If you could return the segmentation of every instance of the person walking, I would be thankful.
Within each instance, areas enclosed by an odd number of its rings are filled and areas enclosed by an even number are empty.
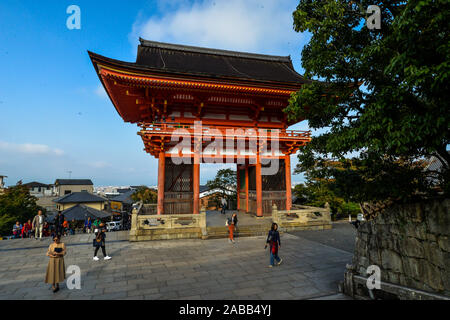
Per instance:
[[[41,210],[39,210],[37,215],[33,218],[32,225],[32,230],[36,231],[35,232],[35,239],[37,240],[39,235],[39,239],[42,240],[43,229],[45,221],[44,217]]]
[[[230,243],[234,243],[234,227],[235,229],[234,221],[233,217],[229,218],[228,218],[226,222],[226,226],[228,227],[229,233],[229,241]]]
[[[70,233],[69,232],[70,227],[69,223],[66,218],[64,218],[63,227],[63,235],[66,236]]]
[[[65,272],[65,268],[64,257],[66,253],[66,249],[65,244],[60,241],[61,237],[58,233],[53,239],[53,243],[48,247],[47,255],[50,259],[48,265],[45,279],[45,283],[51,284],[54,293],[59,291],[59,283],[64,281],[66,277]]]
[[[266,250],[268,243],[270,247],[270,264],[269,266],[270,268],[274,266],[275,261],[277,261],[277,265],[279,265],[282,263],[282,259],[278,256],[278,251],[281,246],[280,236],[278,230],[278,226],[276,223],[272,223],[271,230],[269,231],[268,236],[266,242],[265,248]]]
[[[234,227],[234,231],[233,240],[236,235],[238,231],[237,230],[238,219],[237,214],[236,212],[232,214],[232,219]]]
[[[70,223],[70,229],[69,227],[70,233],[71,235],[75,235],[75,232],[77,224],[75,220],[76,219],[72,219],[72,221]]]
[[[91,232],[91,228],[92,224],[91,217],[88,217],[85,221],[84,225],[85,231],[86,232],[89,234]]]
[[[221,199],[221,213],[224,214],[226,213],[227,203],[226,199],[223,196]]]
[[[98,261],[99,259],[97,255],[99,248],[100,250],[101,247],[104,258],[104,260],[109,260],[112,258],[106,254],[105,243],[106,235],[106,231],[104,223],[101,223],[98,228],[94,230],[95,237],[93,240],[93,246],[95,247],[93,261]]]
[[[55,233],[58,235],[62,235],[64,231],[64,226],[63,226],[65,218],[61,211],[58,211],[58,213],[56,217],[55,218],[54,225],[55,223]]]

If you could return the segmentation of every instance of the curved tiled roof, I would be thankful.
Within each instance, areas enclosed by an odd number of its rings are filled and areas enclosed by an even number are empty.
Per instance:
[[[141,39],[135,63],[121,61],[105,57],[88,51],[92,60],[101,61],[109,65],[123,67],[138,71],[144,71],[174,76],[215,79],[237,81],[284,84],[297,87],[302,84],[311,82],[295,71],[290,56],[276,56],[198,47],[158,42]]]
[[[54,200],[53,201],[57,203],[79,203],[98,202],[103,202],[108,201],[108,200],[104,198],[90,193],[85,191],[81,191],[83,192],[78,192],[70,193],[59,198]]]
[[[91,219],[97,219],[95,218],[103,219],[111,216],[111,214],[103,211],[97,210],[95,209],[82,204],[78,204],[62,212],[67,220],[70,221],[74,219],[74,220],[79,221],[84,221],[87,217],[91,217]]]

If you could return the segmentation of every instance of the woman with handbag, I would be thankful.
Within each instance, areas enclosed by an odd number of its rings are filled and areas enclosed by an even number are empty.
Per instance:
[[[106,254],[105,246],[105,242],[106,234],[105,235],[106,230],[104,227],[104,223],[100,223],[98,229],[95,229],[95,237],[93,240],[93,245],[95,248],[93,261],[98,261],[99,259],[97,256],[98,251],[101,247],[104,258],[104,260],[109,260],[112,258]]]
[[[49,246],[48,250],[46,255],[50,257],[48,265],[46,274],[45,283],[52,284],[52,289],[54,293],[59,291],[59,283],[65,281],[65,268],[64,257],[66,253],[66,248],[64,243],[60,242],[60,235],[57,234],[53,239],[54,242]]]
[[[265,249],[267,248],[267,244],[269,244],[270,248],[270,263],[269,268],[273,267],[274,265],[275,260],[277,261],[277,265],[279,265],[282,263],[282,259],[278,256],[278,250],[281,246],[280,236],[278,230],[277,232],[278,226],[276,223],[272,223],[271,229],[268,234],[268,236],[266,242]]]

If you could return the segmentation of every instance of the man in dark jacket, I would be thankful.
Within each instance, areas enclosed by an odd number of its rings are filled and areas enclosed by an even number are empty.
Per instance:
[[[55,226],[55,230],[56,234],[61,236],[64,230],[63,224],[65,219],[65,218],[61,211],[60,210],[55,218],[54,222]]]

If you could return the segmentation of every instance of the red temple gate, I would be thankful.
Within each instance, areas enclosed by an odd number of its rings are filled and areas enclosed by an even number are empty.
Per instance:
[[[273,203],[279,208],[289,210],[291,205],[291,178],[290,155],[310,141],[310,132],[287,130],[288,126],[293,124],[282,110],[287,106],[290,95],[299,89],[306,80],[294,70],[290,57],[282,57],[168,44],[140,39],[136,63],[123,62],[88,52],[102,83],[117,111],[125,122],[137,123],[141,129],[138,133],[142,138],[146,151],[158,159],[158,214],[185,213],[199,213],[200,162],[237,163],[238,209],[259,216],[270,213]]]

